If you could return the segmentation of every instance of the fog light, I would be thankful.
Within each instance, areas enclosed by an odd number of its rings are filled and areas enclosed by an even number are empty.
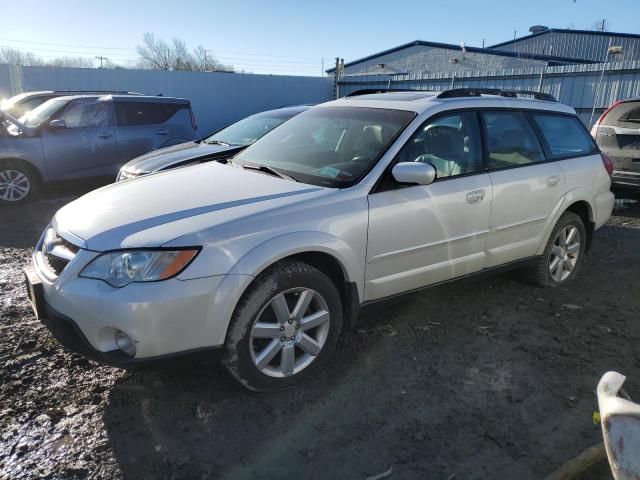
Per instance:
[[[119,349],[129,356],[133,357],[136,353],[136,348],[134,340],[130,336],[125,333],[121,331],[117,331],[115,335],[115,342]]]

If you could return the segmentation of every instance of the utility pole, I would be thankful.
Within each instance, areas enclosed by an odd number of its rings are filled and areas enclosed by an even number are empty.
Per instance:
[[[108,58],[107,57],[99,56],[95,56],[95,58],[100,60],[100,66],[99,68],[103,69],[103,60],[108,60]]]
[[[482,48],[485,48],[485,38],[483,38],[482,41]]]
[[[321,62],[321,77],[324,77],[325,75],[324,61],[324,57],[322,57]]]
[[[212,52],[212,50],[206,49],[203,50],[204,54],[203,58],[204,64],[202,67],[202,70],[206,72],[207,71],[208,71],[207,52]]]

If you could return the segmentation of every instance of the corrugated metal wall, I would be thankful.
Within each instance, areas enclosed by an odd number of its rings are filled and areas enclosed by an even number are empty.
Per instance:
[[[147,70],[57,68],[53,67],[20,67],[0,64],[0,99],[22,91],[63,89],[96,90],[119,90],[136,91],[152,95],[160,94],[188,98],[191,102],[202,134],[213,131],[250,114],[287,105],[324,102],[330,99],[332,94],[332,79],[317,77],[216,73],[151,71]]]
[[[602,65],[577,65],[554,67],[467,72],[453,76],[449,74],[376,76],[365,76],[343,77],[339,82],[339,97],[344,96],[356,90],[370,88],[415,89],[439,91],[451,88],[476,87],[533,90],[552,94],[561,102],[574,107],[585,124],[589,123],[592,108],[595,102],[597,114],[618,99],[640,96],[640,61],[607,64],[602,83],[598,90],[598,85],[602,71]]]
[[[632,36],[621,36],[613,34],[595,34],[572,32],[570,33],[552,31],[545,33],[522,38],[505,44],[495,46],[496,50],[559,56],[585,60],[591,60],[601,62],[605,57],[609,45],[623,46],[623,53],[616,59],[620,61],[631,61],[640,60],[640,38]]]

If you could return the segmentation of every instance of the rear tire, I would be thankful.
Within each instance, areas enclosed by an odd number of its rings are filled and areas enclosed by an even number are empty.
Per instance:
[[[235,310],[227,335],[223,363],[234,377],[247,388],[256,391],[275,391],[293,387],[314,374],[333,354],[342,328],[343,314],[341,297],[336,287],[326,274],[305,263],[285,260],[271,267],[257,277],[244,293]]]
[[[23,203],[32,200],[38,196],[40,181],[39,177],[33,168],[24,162],[12,160],[0,160],[0,205],[6,205]]]
[[[543,254],[537,261],[533,270],[534,282],[541,286],[560,286],[573,279],[577,273],[583,261],[587,239],[586,231],[582,218],[572,212],[565,212],[558,220],[549,238]]]

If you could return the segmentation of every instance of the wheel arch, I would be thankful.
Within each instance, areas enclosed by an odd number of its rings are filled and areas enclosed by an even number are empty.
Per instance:
[[[577,188],[568,192],[556,205],[545,226],[545,232],[537,252],[538,256],[542,254],[554,227],[563,213],[570,211],[578,215],[583,220],[587,234],[587,239],[586,250],[588,251],[591,245],[595,228],[595,214],[593,204],[593,194],[585,188]]]
[[[2,157],[0,160],[0,167],[7,166],[14,166],[18,165],[23,166],[31,173],[35,176],[35,178],[38,183],[42,183],[44,180],[43,176],[39,169],[33,163],[26,159],[17,157]]]
[[[327,234],[316,232],[296,232],[274,238],[254,248],[241,258],[230,271],[228,275],[250,275],[251,280],[246,283],[234,303],[231,313],[235,310],[238,302],[246,290],[261,273],[279,263],[286,260],[298,260],[314,267],[326,274],[334,283],[340,294],[343,303],[344,319],[345,328],[353,328],[355,324],[363,294],[364,258],[359,263],[357,254],[341,239]]]

